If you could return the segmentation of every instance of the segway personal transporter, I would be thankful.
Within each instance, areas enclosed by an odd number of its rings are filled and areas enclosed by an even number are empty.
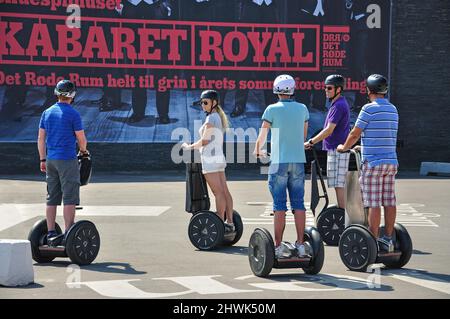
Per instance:
[[[100,236],[95,226],[92,222],[83,220],[76,222],[64,235],[59,225],[55,223],[55,229],[59,236],[52,238],[52,242],[55,241],[56,245],[47,243],[47,234],[48,232],[46,218],[36,222],[29,233],[28,238],[31,244],[32,254],[33,259],[39,263],[48,263],[52,261],[57,257],[68,258],[74,263],[78,265],[87,265],[92,263],[97,256],[100,248]],[[80,172],[80,180],[81,186],[87,185],[90,180],[92,169],[92,163],[90,153],[78,156],[78,160]]]
[[[273,268],[277,269],[300,268],[307,274],[315,274],[319,273],[323,266],[324,260],[324,246],[320,234],[316,228],[312,227],[305,227],[304,234],[304,243],[307,256],[299,256],[296,247],[291,243],[284,240],[281,244],[286,250],[290,252],[288,256],[281,258],[276,258],[275,253],[275,247],[273,239],[269,231],[264,228],[256,228],[252,234],[249,241],[248,255],[250,267],[253,273],[259,277],[267,277],[271,272]]]
[[[228,231],[225,227],[224,221],[214,212],[210,211],[210,201],[206,181],[202,173],[202,167],[200,163],[186,163],[186,194],[185,211],[192,214],[189,224],[188,231],[188,235],[191,242],[198,250],[211,250],[221,246],[231,246],[237,243],[240,239],[243,233],[243,222],[238,212],[233,211],[233,222],[235,226],[235,231]]]
[[[316,151],[313,146],[312,151],[314,159],[311,163],[311,202],[310,207],[314,216],[316,219],[316,226],[324,242],[330,246],[338,246],[339,240],[344,230],[345,222],[344,213],[344,209],[339,208],[336,204],[329,206],[329,199],[322,172],[318,159]],[[316,215],[316,209],[319,203],[320,199],[324,199],[325,203],[321,211]],[[322,191],[322,195],[319,194],[318,179],[319,178]]]
[[[389,268],[400,268],[407,264],[412,254],[413,245],[410,237],[405,227],[398,223],[394,224],[394,232],[392,237],[394,242],[394,251],[390,252],[380,251],[376,239],[368,229],[368,209],[363,207],[361,191],[359,180],[359,175],[361,160],[359,152],[351,149],[351,154],[355,156],[357,171],[348,171],[346,179],[346,190],[347,196],[345,216],[345,229],[339,241],[339,252],[341,259],[347,268],[353,271],[366,271],[367,267],[375,263],[382,263]],[[384,225],[380,229],[380,234],[384,235]]]
[[[277,269],[294,268],[302,268],[306,274],[315,274],[319,273],[323,266],[324,260],[324,246],[319,233],[315,227],[306,227],[304,235],[304,244],[308,255],[303,257],[298,256],[297,250],[293,244],[285,241],[281,243],[290,251],[290,256],[283,258],[275,258],[275,248],[273,239],[269,231],[264,228],[256,228],[250,238],[248,252],[248,256],[251,269],[254,274],[259,277],[267,277],[273,268]]]

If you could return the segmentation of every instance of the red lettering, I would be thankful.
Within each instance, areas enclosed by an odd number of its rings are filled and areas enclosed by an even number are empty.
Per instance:
[[[215,61],[220,62],[224,62],[224,57],[222,51],[219,47],[222,41],[222,36],[219,32],[215,31],[205,31],[203,30],[199,32],[201,42],[201,46],[202,52],[200,56],[200,62],[207,62],[211,61],[211,57],[210,52],[212,51],[215,57]]]
[[[154,49],[154,41],[149,39],[152,37],[156,40],[160,40],[160,29],[139,29],[138,32],[140,36],[140,51],[138,55],[138,59],[151,60],[161,60],[161,50],[157,49]]]
[[[82,47],[78,40],[80,39],[81,35],[81,30],[77,28],[69,28],[65,25],[57,25],[56,28],[58,35],[58,48],[57,53],[56,51],[57,56],[66,57],[76,57],[80,56],[82,51]],[[69,45],[71,48],[73,49],[69,49]]]
[[[0,37],[3,41],[0,41],[0,55],[24,55],[25,50],[20,45],[15,38],[15,34],[19,31],[23,29],[23,23],[19,22],[6,22],[0,21]],[[9,26],[9,30],[7,33],[6,30]],[[9,49],[8,49],[7,45],[8,43]]]
[[[224,39],[224,54],[227,60],[234,62],[240,62],[246,59],[249,50],[248,41],[247,37],[241,32],[233,32],[227,33]],[[238,48],[238,53],[234,55],[233,48],[233,40],[237,40],[239,44]]]
[[[93,26],[89,28],[89,29],[86,41],[86,45],[84,51],[82,55],[85,58],[94,58],[93,48],[98,49],[98,55],[97,53],[98,58],[110,58],[110,56],[103,31],[104,30],[100,27]]]
[[[304,33],[295,33],[293,34],[294,44],[294,54],[293,59],[292,61],[296,63],[312,63],[313,61],[313,53],[309,52],[305,55],[303,55],[303,43],[305,35]]]
[[[254,54],[253,61],[256,63],[266,62],[266,59],[264,55],[264,51],[266,48],[269,41],[272,37],[272,34],[268,32],[258,33],[260,32],[248,32],[247,36],[255,51],[255,56]],[[260,39],[260,33],[262,36],[262,41],[258,40]]]
[[[37,46],[42,47],[42,56],[50,57],[55,56],[55,50],[53,49],[49,33],[46,24],[34,24],[32,30],[30,37],[29,43],[25,54],[33,56],[37,55]]]
[[[188,39],[187,38],[187,31],[185,30],[171,30],[163,29],[161,37],[163,40],[169,38],[169,43],[170,51],[169,49],[168,59],[174,61],[180,61],[181,57],[179,53],[179,39],[184,40]]]
[[[273,34],[273,38],[271,46],[268,54],[267,61],[270,62],[276,62],[276,55],[281,53],[280,62],[291,62],[291,58],[289,52],[289,50],[285,34],[280,32],[277,32]]]
[[[113,36],[113,40],[114,44],[113,49],[111,56],[113,58],[120,59],[124,58],[123,51],[124,47],[126,49],[128,58],[134,60],[137,56],[135,48],[133,44],[135,38],[135,34],[133,30],[129,28],[123,28],[112,27],[111,32]]]

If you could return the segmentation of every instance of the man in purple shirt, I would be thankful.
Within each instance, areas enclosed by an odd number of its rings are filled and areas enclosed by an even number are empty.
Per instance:
[[[347,139],[350,129],[350,109],[345,97],[341,96],[345,86],[345,80],[343,76],[335,74],[327,77],[325,81],[325,87],[326,97],[332,102],[324,124],[324,129],[317,135],[305,143],[305,148],[309,149],[315,144],[323,140],[323,150],[327,150],[327,180],[329,188],[335,188],[339,208],[345,209],[345,178],[348,170],[349,158],[350,153],[340,153],[336,151],[337,146]]]

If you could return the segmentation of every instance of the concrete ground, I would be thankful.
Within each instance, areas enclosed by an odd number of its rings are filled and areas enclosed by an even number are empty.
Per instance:
[[[343,298],[449,298],[450,294],[450,214],[450,179],[435,177],[425,178],[409,174],[400,175],[397,183],[398,221],[406,226],[413,240],[414,250],[410,262],[401,270],[388,270],[375,266],[372,273],[351,272],[342,264],[337,247],[325,247],[325,264],[320,274],[315,276],[305,275],[301,269],[273,269],[268,278],[258,278],[252,275],[247,255],[249,238],[256,227],[265,227],[273,233],[271,210],[271,197],[263,176],[247,173],[229,172],[229,185],[237,210],[244,220],[244,234],[236,246],[207,252],[199,251],[190,243],[187,232],[190,215],[184,211],[185,195],[184,172],[159,172],[154,174],[106,175],[95,175],[89,185],[81,189],[82,211],[77,211],[78,219],[88,219],[95,223],[101,235],[101,248],[97,259],[90,265],[79,268],[72,265],[68,259],[58,259],[48,264],[34,264],[35,283],[21,288],[0,287],[0,298],[162,298],[223,299],[246,298],[250,299]],[[45,185],[41,176],[0,176],[0,239],[26,239],[31,226],[44,215]],[[292,216],[288,214],[285,240],[296,240]],[[305,202],[310,202],[310,180],[306,184]],[[307,224],[313,225],[314,219],[309,210]],[[334,192],[330,192],[331,202],[335,202]],[[61,210],[57,220],[63,225]]]

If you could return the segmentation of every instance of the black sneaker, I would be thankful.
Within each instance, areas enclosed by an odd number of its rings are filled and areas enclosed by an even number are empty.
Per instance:
[[[64,234],[55,235],[57,236],[47,237],[47,243],[49,247],[55,247],[59,246],[63,244],[64,236]]]
[[[224,223],[225,228],[225,232],[234,232],[235,230],[235,228],[234,224]]]
[[[394,252],[394,246],[393,241],[392,239],[388,239],[384,237],[377,239],[379,249],[380,251],[389,252],[389,253]]]

